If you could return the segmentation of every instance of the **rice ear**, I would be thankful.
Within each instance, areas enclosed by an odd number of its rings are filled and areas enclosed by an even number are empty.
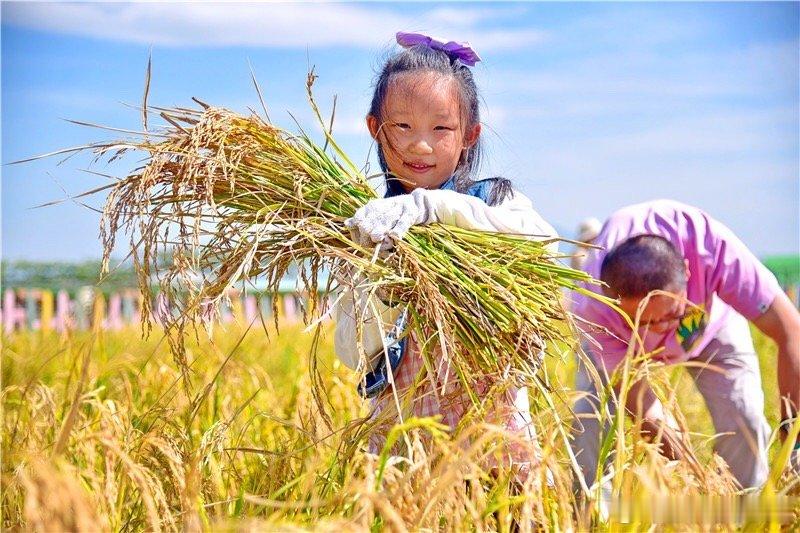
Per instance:
[[[414,227],[389,257],[381,258],[353,243],[343,221],[376,195],[366,178],[332,137],[332,124],[326,125],[310,91],[315,78],[312,70],[307,81],[308,100],[324,134],[324,146],[319,146],[304,132],[294,134],[274,126],[256,115],[244,116],[200,102],[201,109],[152,107],[167,123],[159,136],[144,135],[123,141],[91,145],[98,156],[113,159],[129,151],[145,152],[145,164],[113,186],[104,210],[101,233],[106,259],[112,254],[119,229],[128,234],[144,298],[143,321],[149,325],[154,318],[167,329],[176,361],[184,373],[189,373],[182,337],[223,301],[231,288],[264,280],[267,292],[278,295],[280,282],[291,268],[299,269],[300,290],[314,302],[328,295],[323,273],[360,272],[374,288],[382,288],[410,306],[413,318],[411,326],[420,339],[436,339],[435,345],[450,360],[455,378],[470,392],[477,375],[527,381],[538,366],[538,355],[547,343],[569,341],[570,329],[557,324],[570,318],[561,303],[561,288],[577,289],[590,276],[561,265],[545,245],[524,236],[479,232],[438,225]],[[317,323],[324,307],[311,303],[304,312],[307,323]],[[153,282],[161,288],[161,308],[153,309],[148,303]]]

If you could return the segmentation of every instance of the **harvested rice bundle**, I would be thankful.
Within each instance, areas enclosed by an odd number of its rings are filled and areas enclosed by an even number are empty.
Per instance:
[[[201,322],[232,285],[262,276],[273,293],[291,265],[299,265],[302,282],[310,295],[319,292],[318,275],[326,267],[337,277],[352,279],[353,269],[362,272],[371,289],[407,304],[413,318],[411,326],[420,338],[434,342],[451,361],[457,375],[468,391],[476,376],[531,374],[544,343],[562,339],[565,330],[554,323],[568,317],[560,302],[562,287],[582,291],[576,283],[588,279],[587,275],[554,262],[544,243],[517,236],[472,231],[441,225],[417,226],[385,257],[354,242],[343,222],[375,195],[364,176],[325,130],[325,147],[318,146],[305,132],[295,136],[254,115],[247,117],[203,104],[201,109],[156,109],[170,125],[158,134],[91,146],[101,156],[116,156],[131,149],[148,153],[145,166],[115,184],[105,206],[102,231],[106,266],[120,228],[128,232],[142,291],[148,291],[152,277],[157,279],[175,311],[164,318],[180,365],[186,370],[182,340],[186,327]],[[325,311],[311,302],[304,319],[314,321]],[[142,317],[148,324],[152,312],[146,299]],[[165,253],[173,258],[163,266]],[[323,123],[312,98],[312,108]],[[313,76],[308,81],[309,97]]]

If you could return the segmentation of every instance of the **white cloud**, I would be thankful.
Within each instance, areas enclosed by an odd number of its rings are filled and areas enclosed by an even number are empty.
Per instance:
[[[798,163],[784,160],[775,161],[752,153],[731,154],[726,158],[714,157],[710,164],[706,155],[686,153],[652,153],[642,145],[624,151],[625,141],[618,139],[615,153],[609,155],[604,144],[562,142],[542,145],[533,140],[523,147],[514,146],[511,151],[516,156],[505,161],[506,173],[529,196],[545,218],[571,236],[579,221],[590,215],[604,218],[622,206],[658,198],[671,198],[701,207],[727,224],[758,254],[777,253],[797,253],[798,202]]]
[[[366,136],[369,134],[366,125],[365,114],[348,113],[350,114],[341,114],[337,117],[334,117],[333,130],[334,136],[339,135],[351,135]]]
[[[742,49],[713,52],[697,52],[690,55],[660,55],[632,51],[625,54],[593,53],[582,55],[576,60],[566,60],[553,67],[527,70],[497,70],[487,74],[484,85],[487,92],[502,94],[523,94],[527,97],[546,97],[596,99],[608,96],[626,100],[632,98],[699,98],[757,96],[766,92],[792,94],[797,92],[798,56],[798,42],[794,40],[785,42],[750,46]]]
[[[673,6],[662,4],[632,3],[626,4],[606,3],[606,9],[574,20],[565,25],[561,33],[565,38],[586,37],[590,38],[579,44],[586,44],[595,48],[604,48],[618,46],[627,49],[632,47],[645,48],[666,44],[680,44],[708,32],[711,25],[707,18],[686,16]],[[560,42],[559,45],[566,45],[571,43]]]
[[[616,136],[605,136],[596,140],[595,148],[607,158],[645,154],[655,157],[666,156],[686,158],[702,155],[713,155],[717,157],[732,156],[744,157],[760,154],[765,155],[780,149],[790,149],[796,146],[797,137],[781,135],[793,130],[792,109],[778,108],[769,110],[711,113],[695,116],[684,116],[664,119],[641,131],[636,131]]]
[[[468,8],[462,6],[456,7],[449,6],[434,9],[426,14],[426,19],[432,23],[452,26],[453,24],[460,25],[472,26],[476,25],[482,21],[503,19],[507,20],[524,15],[528,9],[523,6],[503,7],[475,7],[471,6]]]
[[[485,106],[481,108],[481,118],[485,128],[486,127],[492,129],[505,127],[508,123],[509,119],[517,116],[514,109],[508,107],[503,105],[493,105],[491,106]]]
[[[520,10],[476,8],[453,9],[445,8],[423,11],[413,17],[376,4],[308,4],[170,3],[107,4],[101,3],[19,3],[6,4],[3,11],[4,23],[36,29],[108,40],[179,47],[250,46],[277,47],[344,46],[377,48],[391,44],[394,33],[400,29],[412,31],[423,27],[434,34],[438,31],[461,40],[470,40],[480,50],[511,49],[543,42],[547,36],[544,32],[533,29],[500,29],[484,28],[482,23],[493,18],[508,16]]]
[[[482,51],[490,51],[513,50],[539,45],[548,41],[551,35],[547,32],[538,30],[481,30],[472,41],[477,45],[476,48]]]
[[[26,27],[103,39],[170,46],[225,46],[238,45],[261,46],[293,46],[352,44],[360,46],[380,44],[377,36],[386,35],[380,28],[397,27],[398,17],[384,9],[377,9],[369,13],[355,6],[323,4],[318,5],[256,4],[160,3],[115,4],[16,3],[6,6],[5,22]]]
[[[636,180],[646,177],[653,183],[674,181],[675,176],[685,176],[685,183],[693,183],[689,177],[699,172],[704,178],[722,180],[731,175],[732,170],[745,166],[762,169],[760,180],[774,176],[766,169],[781,169],[780,178],[796,180],[798,135],[794,126],[797,115],[782,106],[771,109],[664,117],[629,128],[612,131],[598,131],[590,129],[557,131],[550,122],[538,123],[527,119],[524,114],[515,116],[516,122],[524,125],[526,137],[502,132],[501,139],[512,139],[508,152],[536,175],[551,177],[556,176],[559,183],[584,183],[595,184],[599,181]],[[794,169],[794,175],[786,169]]]

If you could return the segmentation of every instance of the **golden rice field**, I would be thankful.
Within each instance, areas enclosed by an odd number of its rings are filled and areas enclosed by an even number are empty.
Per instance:
[[[451,438],[432,420],[409,420],[395,434],[407,449],[403,457],[369,455],[355,421],[369,412],[355,391],[354,375],[334,360],[331,328],[323,328],[318,338],[299,325],[282,327],[280,334],[232,326],[186,344],[191,373],[187,389],[165,343],[156,333],[144,341],[136,331],[61,334],[32,332],[14,334],[2,340],[2,526],[4,530],[162,531],[167,530],[249,531],[298,530],[346,531],[465,530],[634,531],[647,527],[646,520],[634,517],[626,523],[599,520],[596,506],[580,504],[573,495],[570,462],[563,439],[569,428],[570,387],[574,365],[569,349],[549,354],[546,375],[554,394],[549,398],[537,398],[532,407],[542,446],[543,464],[522,491],[480,467],[485,456],[503,436],[497,428],[476,424]],[[625,466],[614,480],[623,493],[636,496],[731,494],[724,472],[717,472],[708,442],[712,427],[688,378],[678,369],[669,372],[692,429],[698,457],[707,470],[699,474],[684,464],[667,464],[650,445],[627,437],[621,451]],[[773,345],[757,336],[770,422],[774,424],[777,414]],[[762,523],[743,524],[745,528],[779,527],[775,516]],[[327,395],[314,397],[313,380],[320,380]],[[316,341],[320,358],[313,366],[308,353]],[[660,530],[694,530],[696,526],[676,524]],[[732,521],[713,530],[738,529]],[[796,512],[793,527],[800,527]]]

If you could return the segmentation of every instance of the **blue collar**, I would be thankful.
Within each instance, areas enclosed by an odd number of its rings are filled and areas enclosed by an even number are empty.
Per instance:
[[[472,196],[477,197],[488,203],[488,199],[493,186],[494,180],[490,179],[486,179],[475,182],[464,193]],[[385,198],[393,197],[407,193],[401,184],[399,179],[390,177],[386,179],[386,189]],[[452,176],[437,188],[440,190],[455,190],[455,176]]]
[[[386,189],[385,198],[393,197],[407,193],[405,189],[403,188],[399,179],[392,177],[387,177],[386,182]],[[452,176],[436,189],[445,190],[455,190],[455,176]]]

